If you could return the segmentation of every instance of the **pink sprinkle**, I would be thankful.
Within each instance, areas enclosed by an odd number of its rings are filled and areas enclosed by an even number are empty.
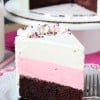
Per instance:
[[[40,28],[43,30],[45,30],[45,26],[43,24]]]
[[[63,32],[60,34],[65,34],[65,32]]]
[[[57,25],[54,25],[54,32],[58,32],[59,28],[59,24],[55,24]]]
[[[48,32],[47,35],[50,36],[53,34],[50,32]]]
[[[32,34],[32,38],[36,38],[37,37],[36,34]]]

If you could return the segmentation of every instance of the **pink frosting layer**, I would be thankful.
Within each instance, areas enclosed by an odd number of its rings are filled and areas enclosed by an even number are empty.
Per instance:
[[[66,86],[70,86],[77,89],[83,89],[83,72],[79,70],[70,68],[71,67],[66,67],[51,63],[37,60],[33,60],[19,57],[18,60],[19,74],[22,75],[28,76],[33,78],[37,78],[39,79],[48,81],[58,83]]]

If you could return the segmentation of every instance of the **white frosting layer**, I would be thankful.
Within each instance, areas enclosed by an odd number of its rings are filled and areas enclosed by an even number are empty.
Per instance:
[[[16,53],[17,55],[21,54],[21,57],[32,59],[36,59],[37,60],[50,62],[64,66],[69,67],[71,67],[77,69],[83,70],[84,62],[84,48],[75,37],[71,34],[59,34],[61,33],[58,34],[54,36],[44,36],[44,38],[30,38],[19,36],[16,38]],[[22,32],[23,34],[23,31]]]

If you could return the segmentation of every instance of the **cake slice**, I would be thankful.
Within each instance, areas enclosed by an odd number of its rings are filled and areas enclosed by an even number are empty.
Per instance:
[[[50,26],[46,25],[41,26],[36,26],[32,28],[30,27],[26,28],[25,30],[19,29],[15,44],[16,46],[16,65],[18,69],[19,79],[19,90],[20,96],[29,100],[82,100],[83,92],[83,85],[84,81],[83,77],[84,59],[84,48],[80,43],[73,35],[73,34],[60,25],[52,25]]]

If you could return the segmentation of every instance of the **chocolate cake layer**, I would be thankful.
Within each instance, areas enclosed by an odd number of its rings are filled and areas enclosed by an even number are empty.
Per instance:
[[[90,10],[97,12],[97,0],[74,0],[74,2]]]
[[[47,6],[60,4],[65,3],[73,3],[74,0],[38,0],[36,3],[36,0],[29,0],[30,2],[30,9],[43,7]]]
[[[58,84],[50,82],[42,81],[44,80],[39,80],[35,78],[32,78],[34,79],[28,77],[22,76],[20,76],[20,81],[19,83],[20,87],[20,91],[19,89],[20,93],[20,96],[24,98],[19,99],[22,100],[82,100],[83,95],[82,90],[75,89],[71,87],[67,86],[65,86]],[[25,98],[27,99],[24,99]]]

